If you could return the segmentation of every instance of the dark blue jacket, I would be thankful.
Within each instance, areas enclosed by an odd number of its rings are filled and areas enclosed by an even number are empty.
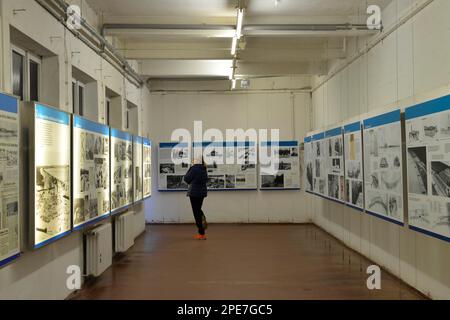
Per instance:
[[[191,167],[185,176],[184,181],[189,185],[188,192],[188,197],[199,197],[197,198],[207,197],[207,186],[208,176],[206,166],[199,164]]]

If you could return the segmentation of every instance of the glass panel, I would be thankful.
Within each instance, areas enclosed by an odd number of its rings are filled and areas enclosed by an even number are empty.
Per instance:
[[[24,100],[24,92],[23,88],[24,86],[24,80],[23,76],[24,70],[24,57],[16,52],[14,50],[13,52],[13,94],[17,96],[22,100]]]
[[[78,92],[79,96],[78,107],[79,107],[78,114],[81,116],[85,115],[84,114],[84,88],[80,86],[78,86]]]
[[[33,61],[30,61],[29,65],[29,69],[30,75],[29,74],[30,80],[30,100],[33,101],[39,101],[39,64]]]

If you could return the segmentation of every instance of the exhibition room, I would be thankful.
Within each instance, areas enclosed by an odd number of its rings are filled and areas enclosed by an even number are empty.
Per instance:
[[[384,301],[450,300],[450,18],[450,0],[0,0],[0,300],[143,300],[162,310],[157,301],[176,302],[165,310],[168,316],[229,317],[237,316],[268,317],[288,311],[276,301],[304,302],[309,300]]]

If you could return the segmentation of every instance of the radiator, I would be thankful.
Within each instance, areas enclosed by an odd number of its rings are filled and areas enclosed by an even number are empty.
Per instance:
[[[112,227],[110,223],[100,226],[90,231],[86,236],[86,274],[92,276],[97,277],[103,273],[108,267],[112,265]]]
[[[135,239],[145,232],[146,227],[146,223],[145,214],[143,210],[135,212],[135,218],[134,216],[135,224]]]
[[[135,233],[135,215],[134,211],[130,211],[117,217],[115,220],[115,251],[119,253],[125,252],[129,249],[134,245]]]

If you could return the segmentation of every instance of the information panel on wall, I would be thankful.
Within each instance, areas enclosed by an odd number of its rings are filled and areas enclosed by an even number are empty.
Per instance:
[[[328,196],[326,170],[327,172],[327,151],[325,137],[325,133],[321,133],[313,136],[312,143],[312,154],[314,161],[313,177],[313,181],[314,193],[321,196]]]
[[[193,155],[195,156],[198,152],[202,152],[208,173],[208,190],[257,190],[257,148],[255,142],[234,142],[212,142],[194,143],[194,150]]]
[[[346,192],[345,199],[346,204],[357,209],[364,210],[364,190],[363,167],[363,152],[361,123],[357,122],[344,126],[344,142],[345,176],[345,188]]]
[[[327,197],[333,200],[343,202],[345,193],[344,182],[344,174],[343,141],[342,128],[340,127],[327,131],[325,134],[325,150],[327,159],[325,168],[326,168],[327,191],[328,191]]]
[[[0,267],[8,263],[19,256],[20,250],[19,199],[19,116],[18,99],[14,97],[0,93]]]
[[[144,173],[143,182],[143,198],[147,198],[151,196],[152,188],[152,151],[151,144],[150,140],[149,140],[145,138],[143,140],[143,171],[144,169],[143,175]]]
[[[158,155],[159,179],[158,184],[159,191],[187,191],[188,186],[184,181],[184,177],[190,167],[191,161],[191,147],[186,143],[160,143]]]
[[[363,133],[364,145],[365,189],[365,206],[366,212],[397,224],[403,225],[404,221],[403,198],[402,146],[401,121],[401,113],[399,109],[364,121],[364,129]]]
[[[300,190],[300,166],[298,141],[290,141],[270,142],[260,142],[260,190]]]
[[[71,160],[71,126],[70,115],[65,112],[45,106],[36,103],[34,106],[34,184],[34,212],[32,207],[30,212],[34,213],[34,234],[33,236],[35,248],[40,247],[65,235],[71,231],[71,176],[70,172]]]
[[[408,178],[409,228],[450,242],[450,96],[441,98],[406,109],[405,115],[406,119],[407,159]]]
[[[110,146],[110,136],[109,127],[74,115],[73,118],[73,218],[73,226],[75,230],[81,228],[87,224],[108,216],[110,212],[110,154],[109,150]]]
[[[111,128],[111,206],[111,213],[115,213],[126,208],[133,203],[133,150],[132,135],[117,129]]]
[[[133,162],[134,168],[133,173],[134,197],[134,201],[137,202],[143,199],[143,137],[133,136]]]
[[[312,138],[307,136],[304,140],[304,149],[305,147],[304,156],[304,169],[305,191],[309,193],[313,193],[314,191],[313,178],[314,166],[313,147]]]

